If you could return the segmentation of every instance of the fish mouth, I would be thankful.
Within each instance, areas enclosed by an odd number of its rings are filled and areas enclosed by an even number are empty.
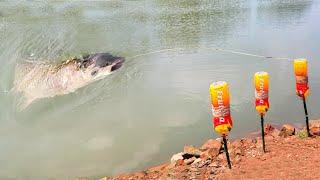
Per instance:
[[[114,64],[111,69],[111,71],[114,71],[120,68],[120,66],[121,68],[125,60],[123,59],[125,58],[121,58],[117,60],[116,59],[116,63],[115,61]]]

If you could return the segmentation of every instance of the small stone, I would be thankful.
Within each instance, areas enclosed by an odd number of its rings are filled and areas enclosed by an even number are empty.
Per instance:
[[[200,154],[200,158],[204,160],[207,159],[212,159],[219,155],[220,151],[220,149],[210,148],[212,149],[209,149],[205,151]]]
[[[211,162],[211,160],[207,160],[205,161],[201,161],[198,166],[200,168],[204,167],[205,166],[210,164]]]
[[[222,141],[211,139],[210,139],[204,143],[201,147],[200,149],[201,151],[205,151],[209,149],[213,149],[212,148],[220,150],[222,145],[221,142]]]
[[[198,149],[192,146],[185,146],[184,149],[184,155],[181,155],[185,158],[183,159],[188,159],[192,157],[187,157],[189,154],[189,156],[192,155],[190,156],[200,157],[201,151]]]
[[[315,136],[319,136],[320,134],[320,127],[319,127],[313,126],[315,127],[310,128],[310,134]]]
[[[106,176],[100,179],[101,180],[109,180],[112,179]]]
[[[208,166],[211,167],[219,167],[218,163],[217,162],[213,162]]]
[[[257,139],[255,138],[256,139],[252,139],[252,143],[256,144],[257,143]]]
[[[176,163],[176,161],[181,160],[183,160],[183,154],[185,153],[181,152],[180,153],[174,154],[171,158],[171,163]]]
[[[191,164],[193,165],[198,163],[202,161],[202,159],[200,158],[195,159],[197,160],[193,160],[195,161]]]
[[[205,160],[209,158],[211,158],[211,159],[215,157],[219,154],[222,147],[221,141],[212,139],[211,139],[207,141],[202,145],[203,146],[199,149],[202,151],[200,155],[201,159]]]
[[[283,126],[279,134],[279,136],[284,137],[286,137],[291,136],[295,134],[295,128],[292,126],[288,124],[287,124],[283,125]]]
[[[197,158],[195,157],[194,157],[184,160],[184,163],[188,165],[189,165],[194,162]]]

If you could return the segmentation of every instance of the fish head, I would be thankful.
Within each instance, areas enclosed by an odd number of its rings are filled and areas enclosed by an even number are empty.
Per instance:
[[[91,78],[96,79],[100,79],[112,73],[122,67],[122,66],[124,62],[124,58],[122,57],[114,56],[108,53],[95,53],[97,54],[92,54],[84,56],[82,61],[80,63],[80,67],[83,71],[85,74],[85,76]]]

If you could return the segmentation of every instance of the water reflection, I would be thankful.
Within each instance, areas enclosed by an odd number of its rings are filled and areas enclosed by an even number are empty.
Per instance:
[[[294,3],[287,1],[260,1],[258,2],[257,13],[257,21],[259,22],[263,22],[265,27],[266,26],[271,26],[275,27],[280,28],[292,27],[292,25],[299,25],[305,24],[306,20],[304,15],[310,10],[312,3],[312,1],[293,1]]]
[[[221,45],[223,40],[225,40],[233,34],[231,32],[239,26],[247,24],[246,19],[248,13],[245,9],[246,3],[241,1],[234,1],[234,3],[226,3],[220,2],[216,3],[212,3],[205,1],[188,1],[168,2],[166,4],[160,1],[168,7],[173,6],[175,10],[165,10],[160,15],[159,22],[162,26],[160,28],[160,34],[159,34],[162,44],[169,47],[176,46],[188,48],[189,47],[195,48],[203,44],[208,46],[209,42],[215,42],[219,45]]]

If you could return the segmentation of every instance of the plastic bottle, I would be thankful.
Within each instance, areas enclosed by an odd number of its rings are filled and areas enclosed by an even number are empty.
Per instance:
[[[212,111],[213,117],[212,121],[213,121],[214,130],[221,135],[228,135],[232,128],[232,121],[230,111],[230,100],[228,84],[226,82],[222,81],[218,81],[211,84],[209,89],[211,97]]]
[[[298,96],[303,97],[307,97],[309,93],[308,78],[308,61],[305,59],[295,59],[294,62],[294,70],[296,78],[296,92]]]
[[[264,114],[268,111],[269,107],[268,95],[269,83],[269,74],[266,72],[260,71],[262,72],[256,72],[254,76],[255,92],[255,105],[257,112],[261,114]]]

